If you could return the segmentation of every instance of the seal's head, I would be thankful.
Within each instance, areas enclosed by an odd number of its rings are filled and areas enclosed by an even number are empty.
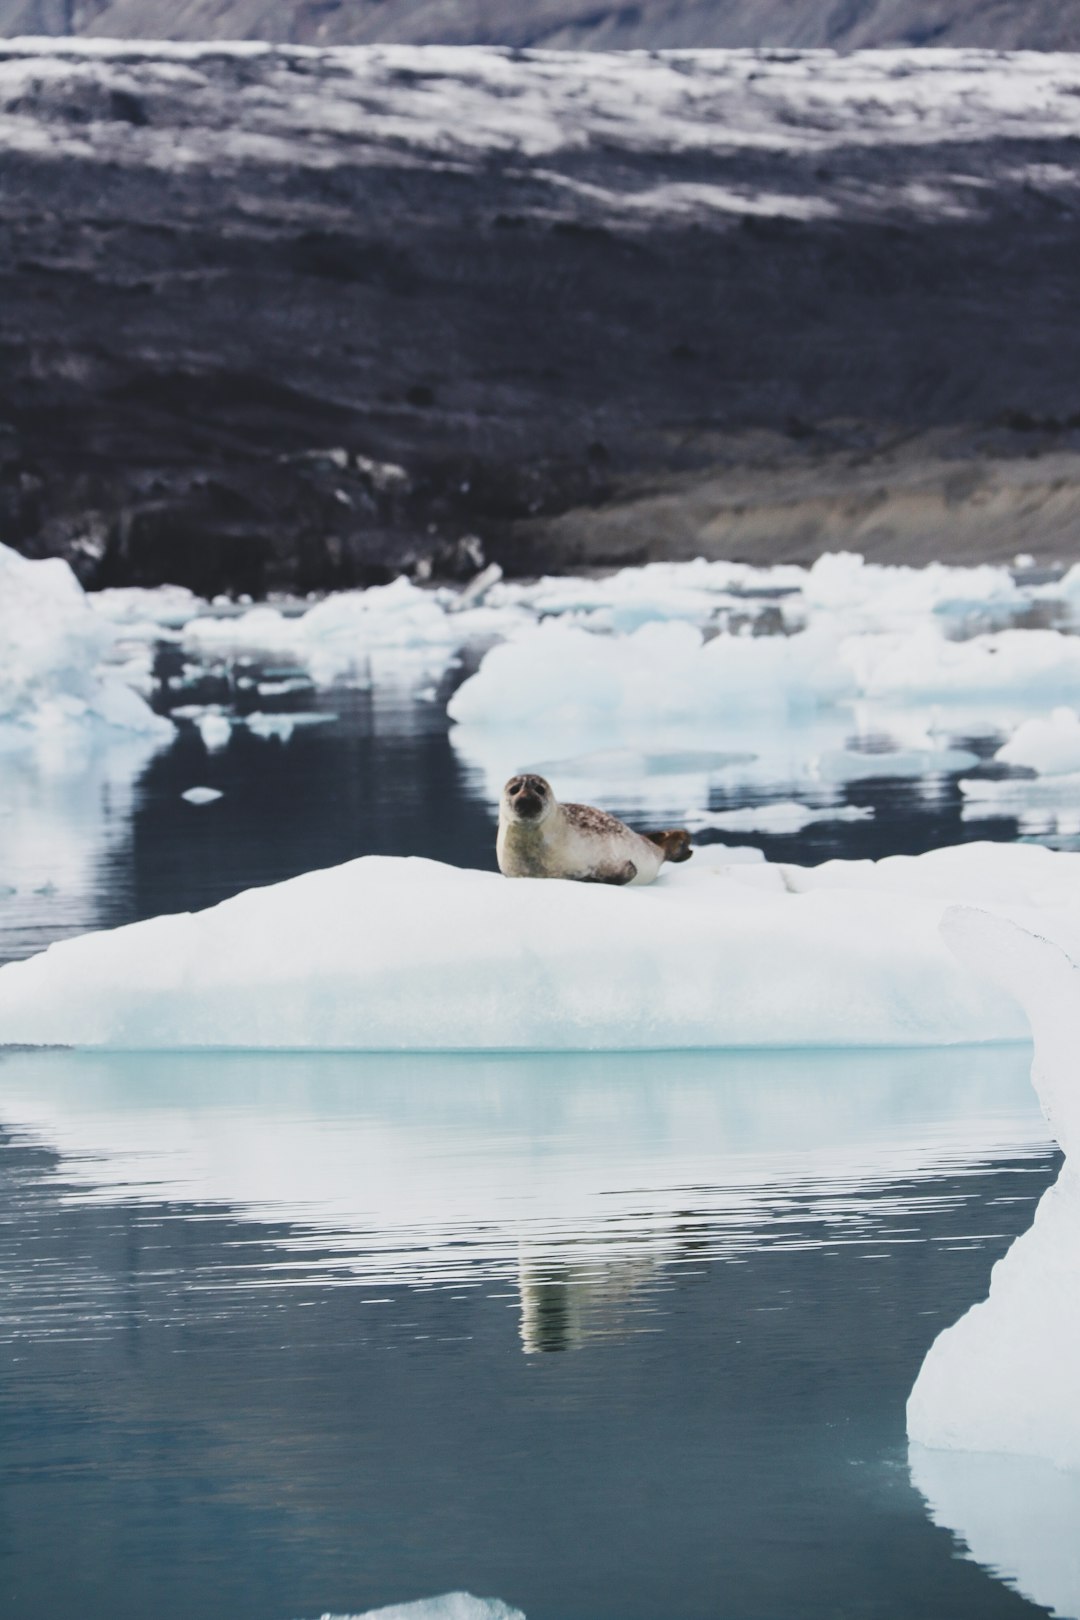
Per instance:
[[[501,816],[508,822],[538,825],[550,815],[557,805],[550,784],[540,775],[526,773],[512,777],[504,787],[501,803]]]

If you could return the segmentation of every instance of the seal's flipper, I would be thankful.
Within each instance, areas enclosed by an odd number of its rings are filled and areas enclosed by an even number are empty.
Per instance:
[[[692,857],[691,835],[686,829],[670,829],[662,831],[643,834],[648,840],[663,849],[665,860],[676,863],[682,862]]]
[[[633,861],[627,860],[622,866],[614,867],[600,868],[577,880],[590,883],[598,883],[616,886],[623,886],[632,882],[637,875],[637,868]]]

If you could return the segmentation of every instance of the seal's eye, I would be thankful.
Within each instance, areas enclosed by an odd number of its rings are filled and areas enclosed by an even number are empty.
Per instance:
[[[510,780],[507,785],[507,792],[513,796],[523,790],[525,785],[523,779],[519,777]]]

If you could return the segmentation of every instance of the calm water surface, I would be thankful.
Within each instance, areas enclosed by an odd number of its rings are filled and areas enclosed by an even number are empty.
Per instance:
[[[348,1612],[459,1588],[502,1596],[535,1620],[913,1620],[985,1620],[1034,1612],[1060,1592],[1037,1547],[1014,1542],[1032,1493],[1001,1487],[1006,1514],[975,1510],[965,1481],[927,1506],[908,1469],[903,1405],[930,1340],[985,1292],[991,1270],[1058,1170],[1019,1050],[942,1053],[424,1057],[0,1054],[0,1601],[12,1615],[275,1620]],[[164,752],[128,747],[0,757],[0,961],[69,934],[214,902],[241,889],[375,851],[493,866],[494,788],[520,761],[450,736],[442,702],[451,676],[425,697],[412,685],[297,694],[277,707],[327,716],[280,741],[237,726],[226,749],[209,754],[190,722]],[[675,740],[641,764],[616,747],[567,757],[558,774],[642,821],[679,815],[693,798],[715,811],[805,795],[794,736],[776,741],[774,776],[726,786],[712,774],[739,739]],[[1017,837],[1017,820],[965,821],[954,775],[850,780],[840,802],[874,807],[872,820],[816,824],[794,838],[739,837],[787,860],[914,851],[975,836]],[[221,800],[195,808],[179,796],[195,784],[221,788]],[[216,700],[210,676],[169,700]]]
[[[659,1617],[1007,1616],[1031,1607],[970,1561],[931,1520],[908,1475],[903,1403],[931,1338],[985,1289],[991,1264],[1025,1225],[1057,1166],[1028,1085],[1024,1050],[982,1052],[541,1057],[129,1056],[9,1053],[0,1064],[1,1365],[0,1587],[11,1613],[250,1617],[340,1614],[457,1587],[501,1595],[542,1620],[654,1620]]]

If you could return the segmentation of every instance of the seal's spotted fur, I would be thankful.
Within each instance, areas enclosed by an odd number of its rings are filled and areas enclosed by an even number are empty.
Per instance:
[[[686,829],[671,829],[641,836],[611,814],[590,806],[558,803],[546,779],[528,772],[512,778],[503,790],[496,850],[500,870],[509,877],[557,878],[622,885],[653,882],[665,861],[683,862],[693,853]]]

